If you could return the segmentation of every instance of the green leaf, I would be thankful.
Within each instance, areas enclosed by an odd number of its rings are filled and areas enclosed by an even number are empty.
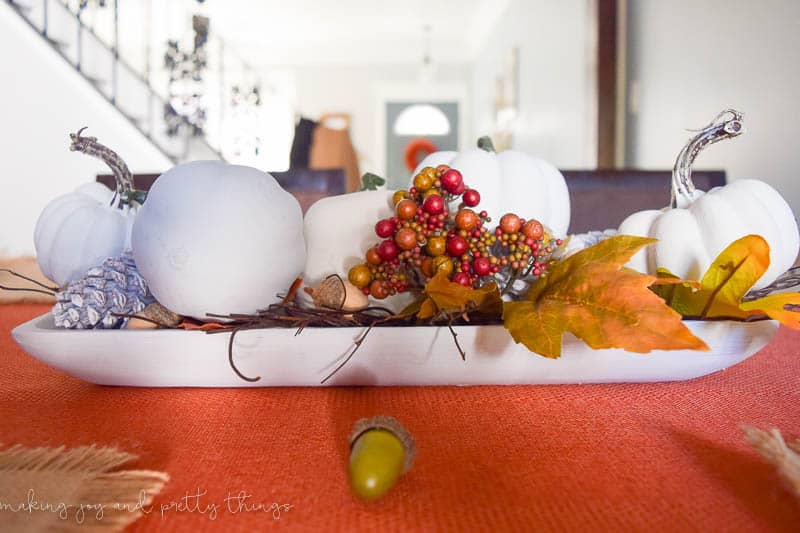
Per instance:
[[[362,177],[362,184],[360,189],[358,189],[362,191],[367,190],[377,190],[381,186],[382,186],[386,183],[385,179],[375,174],[371,173],[365,173]]]

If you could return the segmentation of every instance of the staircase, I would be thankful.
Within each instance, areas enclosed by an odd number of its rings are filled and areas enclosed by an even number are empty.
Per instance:
[[[94,9],[102,9],[106,18],[111,18],[103,36],[85,21],[87,5],[92,6],[92,2],[48,0],[6,0],[16,13],[51,46],[54,51],[70,65],[143,136],[166,157],[174,163],[202,159],[223,159],[220,148],[212,143],[205,134],[198,134],[185,117],[179,117],[183,126],[169,132],[164,112],[167,105],[166,95],[159,93],[151,82],[149,68],[137,69],[120,54],[119,39],[120,21],[117,1],[110,0],[100,8],[100,0],[94,0]],[[138,29],[127,27],[128,31]]]

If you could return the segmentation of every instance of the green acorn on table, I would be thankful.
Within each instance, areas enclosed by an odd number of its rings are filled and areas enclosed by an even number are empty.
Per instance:
[[[410,469],[416,454],[414,441],[409,432],[395,418],[386,416],[377,416],[356,421],[350,436],[350,451],[348,473],[351,488],[355,495],[364,501],[374,501],[383,496],[393,488],[404,473]]]

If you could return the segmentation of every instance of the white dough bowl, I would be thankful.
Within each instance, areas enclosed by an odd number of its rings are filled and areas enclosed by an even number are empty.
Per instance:
[[[686,326],[709,345],[711,351],[654,351],[649,354],[629,353],[619,349],[593,350],[571,335],[564,336],[562,358],[552,359],[541,357],[514,343],[502,326],[455,326],[459,343],[466,353],[466,362],[460,358],[447,327],[377,327],[372,330],[355,355],[326,385],[499,385],[678,381],[706,375],[737,364],[762,349],[774,336],[779,328],[776,321],[751,322],[689,321]],[[89,382],[106,385],[161,387],[228,387],[317,386],[343,359],[366,328],[306,328],[297,336],[294,329],[277,328],[240,331],[234,339],[234,359],[238,369],[247,376],[260,376],[261,380],[251,383],[238,378],[228,364],[229,333],[208,334],[197,331],[167,330],[57,330],[49,313],[23,324],[11,331],[14,339],[25,351],[52,367]]]

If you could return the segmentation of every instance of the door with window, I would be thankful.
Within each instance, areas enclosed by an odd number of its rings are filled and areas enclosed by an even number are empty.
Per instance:
[[[404,188],[408,185],[412,171],[427,154],[433,151],[458,151],[459,113],[459,102],[386,102],[386,172],[389,188],[395,189]]]

